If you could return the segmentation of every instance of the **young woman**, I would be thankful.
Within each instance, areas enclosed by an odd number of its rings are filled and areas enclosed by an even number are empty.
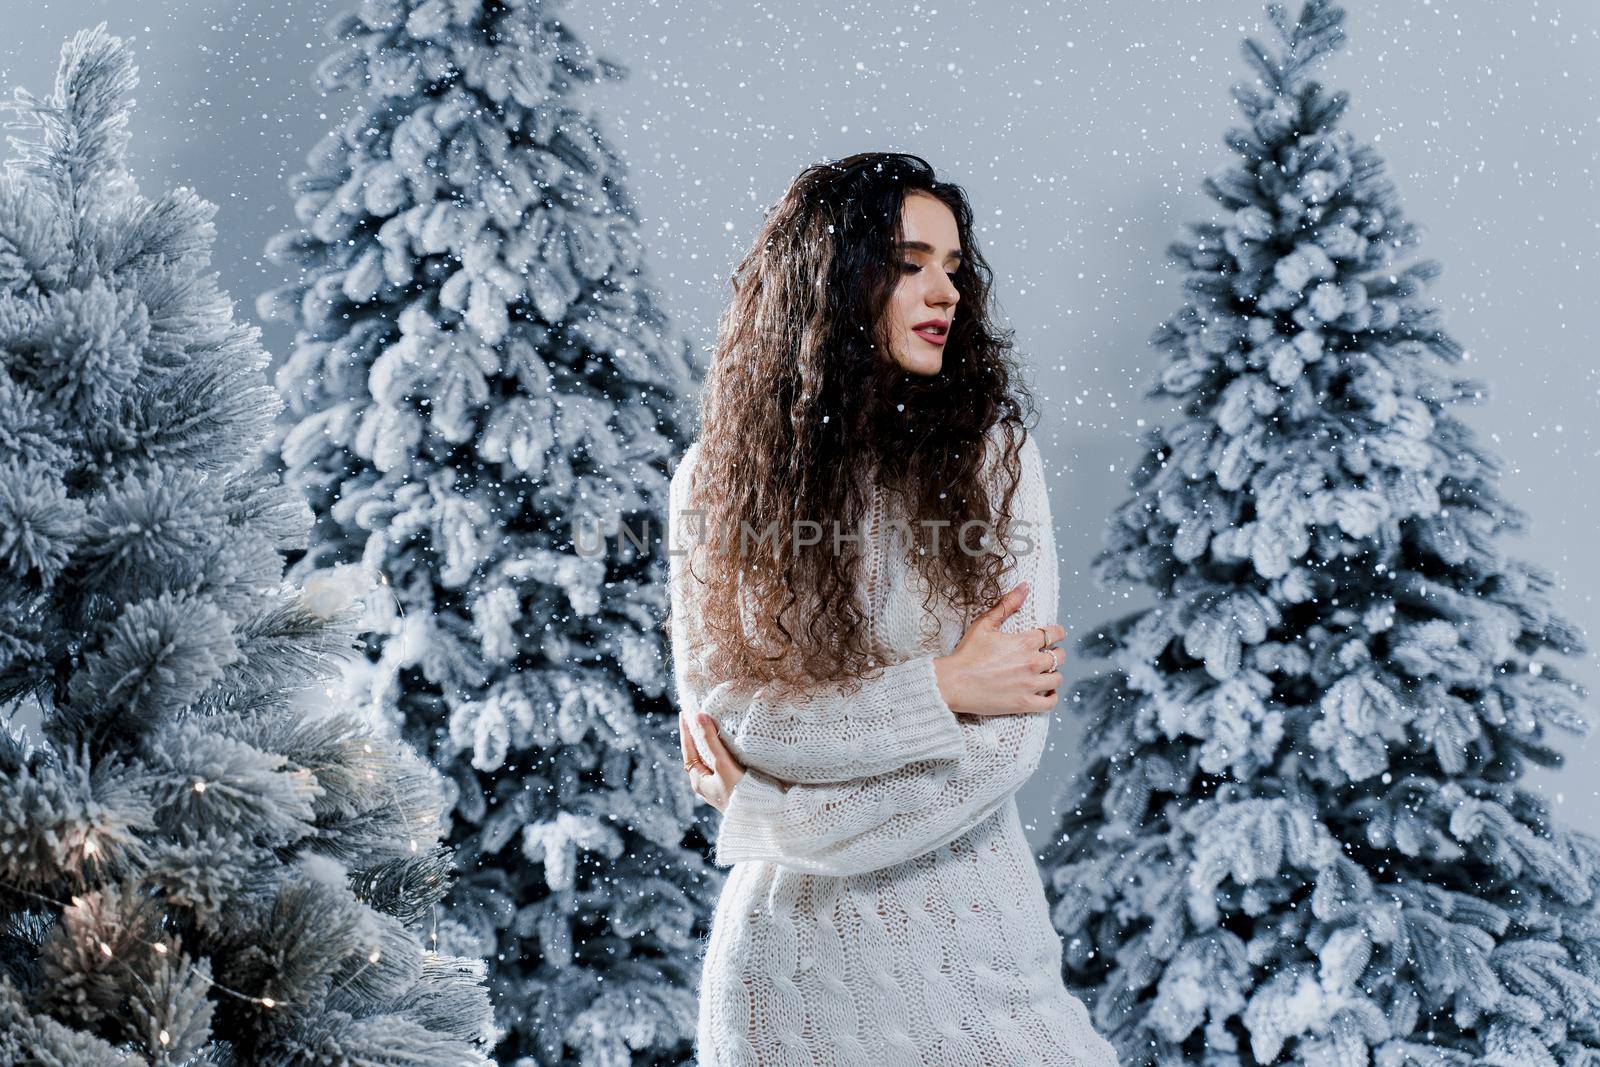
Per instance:
[[[1029,396],[989,315],[990,270],[973,243],[972,213],[963,193],[914,155],[868,153],[808,168],[790,186],[738,267],[702,399],[702,436],[686,453],[670,485],[671,634],[685,763],[699,795],[722,811],[715,861],[732,867],[716,909],[701,976],[698,1045],[700,1067],[815,1064],[1106,1067],[1117,1060],[1061,977],[1061,950],[1013,795],[1038,765],[1060,681],[1057,562],[1039,447],[1023,430]]]

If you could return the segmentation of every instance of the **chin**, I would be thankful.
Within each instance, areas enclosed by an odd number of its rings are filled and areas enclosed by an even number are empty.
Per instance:
[[[927,354],[918,353],[913,355],[901,354],[896,361],[907,373],[930,377],[938,375],[942,368],[942,352],[934,352]]]

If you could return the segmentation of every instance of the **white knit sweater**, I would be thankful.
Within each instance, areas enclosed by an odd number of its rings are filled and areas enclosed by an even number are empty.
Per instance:
[[[868,536],[864,600],[875,640],[890,651],[890,665],[849,698],[835,685],[816,686],[803,700],[784,702],[748,681],[706,679],[690,646],[698,639],[682,554],[671,556],[674,667],[680,707],[713,715],[726,746],[748,770],[733,792],[716,840],[717,865],[732,867],[715,912],[702,970],[697,1044],[700,1067],[949,1065],[953,1067],[1116,1067],[1115,1050],[1093,1030],[1086,1008],[1062,983],[1060,937],[1051,925],[1039,872],[1020,824],[1014,793],[1039,764],[1050,719],[1045,713],[984,717],[954,714],[939,694],[931,660],[952,650],[969,623],[944,605],[930,626],[922,600],[927,585],[901,546],[886,536]],[[1012,509],[1034,547],[1015,540],[1004,588],[1026,579],[1032,592],[1001,629],[1018,634],[1057,617],[1058,567],[1040,452],[1030,436],[1021,450],[1022,475]],[[698,446],[690,447],[672,480],[669,543],[677,551],[697,543],[696,526],[683,514]],[[880,490],[873,501],[873,532],[879,532],[886,499]]]

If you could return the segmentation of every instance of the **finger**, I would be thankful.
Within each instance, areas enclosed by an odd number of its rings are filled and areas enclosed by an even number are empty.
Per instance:
[[[1059,652],[1059,663],[1064,663],[1067,657],[1066,650],[1054,647],[1065,637],[1064,630],[1059,625],[1051,624],[1044,626],[1036,625],[1025,631],[1013,635],[1017,641],[1019,648],[1025,649],[1030,653],[1041,651],[1047,651],[1054,655]],[[1039,642],[1040,630],[1044,630],[1048,639],[1042,646]]]
[[[707,729],[707,742],[714,773],[720,778],[727,781],[736,772],[744,770],[743,766],[731,753],[713,724],[708,724]]]
[[[1037,669],[1040,662],[1038,653],[1045,652],[1053,656],[1057,650],[1049,644],[1043,645],[1039,644],[1041,627],[1036,626],[1025,631],[1011,635],[1015,641],[1020,654],[1026,654],[1028,663]]]
[[[701,714],[700,721],[705,732],[705,757],[713,773],[720,774],[726,769],[728,756],[721,739],[714,720],[709,715]]]
[[[989,609],[980,616],[978,620],[996,627],[1021,607],[1029,592],[1028,582],[1020,582],[1004,595]]]
[[[691,763],[691,746],[689,740],[689,732],[685,712],[680,710],[678,717],[680,744],[683,764],[687,766]]]
[[[682,727],[681,731],[685,753],[684,759],[686,770],[696,766],[706,770],[701,750],[703,742],[698,739],[690,724],[688,715],[681,715]]]
[[[1003,597],[999,605],[1001,609],[998,620],[1002,621],[1020,609],[1030,594],[1031,590],[1028,582],[1024,581],[1019,583]]]

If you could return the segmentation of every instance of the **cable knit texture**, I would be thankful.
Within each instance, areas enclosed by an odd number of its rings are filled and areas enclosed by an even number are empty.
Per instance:
[[[787,702],[749,681],[706,679],[692,650],[695,621],[683,552],[701,537],[685,512],[695,445],[672,477],[670,527],[674,674],[681,708],[713,715],[727,748],[748,770],[733,792],[716,841],[716,863],[731,870],[715,912],[701,977],[697,1046],[700,1067],[892,1067],[896,1065],[1116,1067],[1115,1050],[1093,1030],[1086,1008],[1062,983],[1060,938],[1052,926],[1038,869],[1020,824],[1014,793],[1039,765],[1051,714],[1039,713],[984,717],[954,714],[938,692],[932,660],[952,650],[969,623],[940,601],[933,620],[923,606],[926,584],[901,545],[882,532],[886,495],[874,494],[862,594],[876,647],[887,650],[889,664],[852,693],[822,684]],[[1017,634],[1056,619],[1058,566],[1040,453],[1031,436],[1024,441],[1005,588],[1026,579],[1031,594],[1001,629]]]

